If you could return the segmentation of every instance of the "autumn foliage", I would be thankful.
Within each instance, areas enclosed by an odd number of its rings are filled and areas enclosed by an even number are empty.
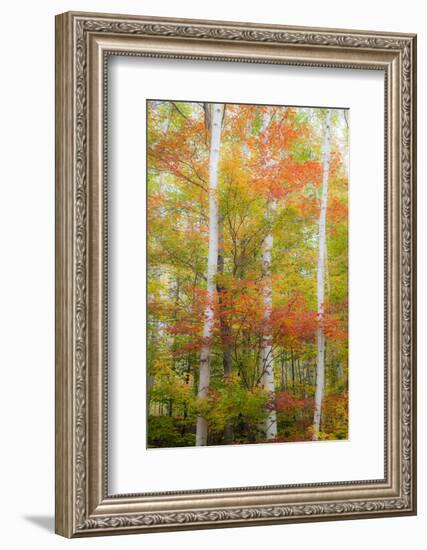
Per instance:
[[[165,101],[148,101],[147,178],[147,299],[148,445],[152,447],[194,446],[196,418],[202,415],[209,423],[209,445],[256,443],[267,442],[262,426],[271,409],[277,412],[277,442],[311,440],[316,372],[316,332],[321,325],[326,339],[326,380],[320,439],[347,439],[348,432],[348,227],[347,126],[340,111],[334,111],[327,222],[327,279],[323,319],[318,319],[316,299],[317,241],[322,173],[321,139],[324,117],[322,109],[227,104],[223,121],[219,167],[218,202],[218,269],[212,306],[214,310],[214,331],[209,343],[211,377],[207,399],[197,398],[200,353],[204,342],[202,332],[207,299],[206,280],[209,228],[209,134],[203,104]],[[271,335],[275,392],[267,391],[263,386],[259,367],[262,342],[266,334]],[[267,278],[262,270],[261,249],[267,234],[274,239],[270,274]],[[265,284],[271,288],[272,300],[271,316],[265,317]],[[275,204],[274,216],[267,216],[268,205]]]

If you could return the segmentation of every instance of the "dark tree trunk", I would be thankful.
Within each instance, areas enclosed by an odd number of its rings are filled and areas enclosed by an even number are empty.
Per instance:
[[[281,388],[284,392],[287,388],[287,371],[286,356],[286,352],[282,351],[280,355],[281,369]]]
[[[228,380],[232,372],[231,328],[228,317],[226,298],[226,289],[223,282],[224,266],[224,221],[223,216],[220,216],[218,222],[218,264],[217,269],[219,281],[217,283],[218,303],[219,301],[220,332],[222,348],[222,353],[224,377],[225,382]],[[224,443],[229,444],[233,442],[234,437],[232,421],[227,421],[224,430]]]
[[[292,390],[294,394],[295,392],[295,362],[294,357],[293,350],[291,350],[291,368],[292,386]]]

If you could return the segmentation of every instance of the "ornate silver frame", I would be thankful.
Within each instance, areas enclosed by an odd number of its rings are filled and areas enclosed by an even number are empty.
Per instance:
[[[416,295],[415,169],[416,35],[277,26],[69,12],[56,17],[56,509],[56,532],[66,537],[310,521],[407,515],[416,514],[416,371]],[[269,63],[327,67],[366,68],[385,71],[386,252],[386,363],[385,367],[386,413],[385,479],[380,480],[283,486],[124,495],[109,495],[107,486],[106,419],[106,290],[104,282],[106,255],[105,247],[106,139],[106,60],[109,55],[123,55]]]

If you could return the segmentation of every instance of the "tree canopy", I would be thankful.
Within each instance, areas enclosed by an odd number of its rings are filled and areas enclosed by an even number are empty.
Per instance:
[[[328,115],[326,109],[235,104],[227,104],[221,109],[216,188],[212,187],[213,112],[209,104],[189,102],[153,101],[147,102],[147,221],[147,295],[148,447],[190,446],[195,444],[197,418],[206,420],[208,445],[312,440],[319,330],[324,334],[325,381],[318,439],[347,439],[348,427],[348,129],[343,110],[330,109],[330,158],[328,175],[325,246],[324,302],[319,316],[318,291],[319,226],[324,170],[324,138]],[[207,264],[213,237],[217,241],[214,292],[210,292]],[[200,366],[203,349],[208,350],[209,382],[204,393],[200,393]],[[207,306],[212,312],[212,330],[206,332]],[[277,425],[273,434],[267,430],[268,418]],[[266,382],[269,368],[273,376]],[[217,218],[211,215],[216,205]]]

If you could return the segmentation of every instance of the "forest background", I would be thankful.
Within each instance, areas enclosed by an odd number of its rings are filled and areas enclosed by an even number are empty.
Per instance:
[[[147,399],[148,447],[164,447],[298,441],[348,438],[348,111],[333,109],[233,104],[213,104],[148,100],[147,118],[148,138],[148,255]]]

